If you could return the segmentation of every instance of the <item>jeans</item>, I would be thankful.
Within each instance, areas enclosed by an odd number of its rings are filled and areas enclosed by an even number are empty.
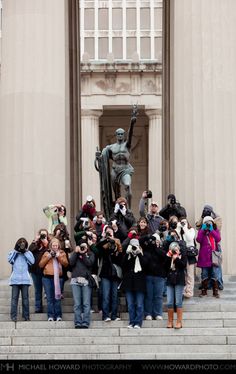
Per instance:
[[[142,326],[144,311],[144,292],[126,291],[126,298],[128,306],[129,318],[129,324],[134,326],[135,325],[139,325],[140,327]]]
[[[218,276],[217,278],[217,267],[213,266],[210,267],[202,268],[201,277],[202,281],[206,279],[208,279],[217,280]]]
[[[162,316],[163,312],[163,300],[164,278],[156,276],[151,276],[147,275],[146,278],[146,288],[147,292],[145,298],[145,305],[144,314],[145,316],[149,315],[153,317],[156,317],[157,315]]]
[[[118,281],[115,281],[104,278],[101,279],[102,293],[102,304],[103,320],[109,317],[110,307],[110,295],[111,297],[111,319],[114,320],[117,318],[118,306]]]
[[[42,296],[43,286],[42,279],[43,275],[41,274],[37,274],[31,273],[31,274],[33,280],[35,295],[35,312],[42,312],[43,308]]]
[[[177,308],[182,308],[183,298],[184,285],[179,285],[171,286],[167,285],[167,305],[168,309],[172,309],[176,305]]]
[[[80,325],[86,326],[88,327],[90,323],[90,319],[91,299],[92,289],[88,285],[86,286],[81,286],[76,284],[72,284],[72,291],[74,303],[74,321],[75,325]]]
[[[47,299],[47,312],[48,318],[53,318],[55,321],[58,317],[62,317],[61,303],[61,299],[55,299],[55,294],[54,279],[52,278],[48,278],[43,276],[42,280],[43,282],[43,287],[44,287]],[[64,279],[60,278],[60,287],[62,287],[63,280]]]
[[[22,317],[25,319],[29,319],[29,298],[28,291],[29,285],[13,285],[12,288],[11,306],[11,310],[10,315],[12,320],[16,320],[17,318],[17,313],[18,303],[20,291],[21,291],[22,303]]]

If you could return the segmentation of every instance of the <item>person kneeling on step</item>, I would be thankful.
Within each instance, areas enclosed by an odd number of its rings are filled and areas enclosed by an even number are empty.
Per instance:
[[[176,323],[175,328],[178,329],[182,327],[182,315],[183,311],[182,307],[183,297],[183,292],[185,284],[185,274],[187,263],[186,248],[184,240],[177,242],[173,242],[169,245],[169,249],[167,255],[166,261],[167,275],[167,295],[168,317],[168,321],[167,328],[173,328],[174,310],[174,304],[176,305],[177,311],[177,319]]]

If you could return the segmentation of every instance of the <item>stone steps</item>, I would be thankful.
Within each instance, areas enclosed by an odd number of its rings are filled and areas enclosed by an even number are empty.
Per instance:
[[[11,321],[9,316],[10,308],[11,288],[6,284],[0,284],[0,359],[39,360],[54,360],[51,365],[56,365],[57,360],[147,360],[207,359],[212,360],[220,359],[225,360],[236,359],[236,277],[226,283],[220,299],[213,298],[210,290],[208,296],[203,298],[195,297],[184,300],[183,328],[178,330],[166,328],[167,315],[166,298],[163,298],[163,320],[144,321],[141,329],[127,329],[128,321],[128,314],[126,310],[126,303],[124,295],[120,295],[119,305],[121,321],[103,322],[101,313],[91,313],[91,324],[89,329],[74,329],[73,301],[69,284],[65,285],[64,299],[62,301],[63,321],[57,322],[47,322],[47,313],[34,314],[34,288],[30,287],[30,297],[31,321],[21,321],[21,299],[18,307],[19,317],[16,323]],[[93,299],[95,310],[97,305],[96,292]],[[44,300],[44,311],[46,312],[46,300]],[[198,295],[198,284],[194,293]]]

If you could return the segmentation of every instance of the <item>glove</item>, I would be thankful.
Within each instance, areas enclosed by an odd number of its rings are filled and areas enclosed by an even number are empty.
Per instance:
[[[211,223],[208,229],[210,230],[208,231],[211,231],[213,230],[213,225]]]
[[[139,248],[138,246],[136,250],[135,251],[136,256],[137,255],[141,253],[142,253],[140,246]]]
[[[122,209],[120,209],[120,210],[123,216],[127,215],[126,214],[126,208],[124,205]]]
[[[115,204],[114,213],[118,213],[118,212],[120,208],[118,203]]]
[[[205,223],[201,225],[203,226],[202,227],[201,226],[202,230],[207,230],[207,227]]]

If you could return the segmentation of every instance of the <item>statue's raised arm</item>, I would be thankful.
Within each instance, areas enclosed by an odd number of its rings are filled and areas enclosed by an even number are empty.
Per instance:
[[[126,144],[128,149],[132,148],[131,147],[131,145],[133,133],[134,124],[136,123],[138,112],[138,108],[137,104],[134,104],[131,116],[130,127],[128,131]]]

